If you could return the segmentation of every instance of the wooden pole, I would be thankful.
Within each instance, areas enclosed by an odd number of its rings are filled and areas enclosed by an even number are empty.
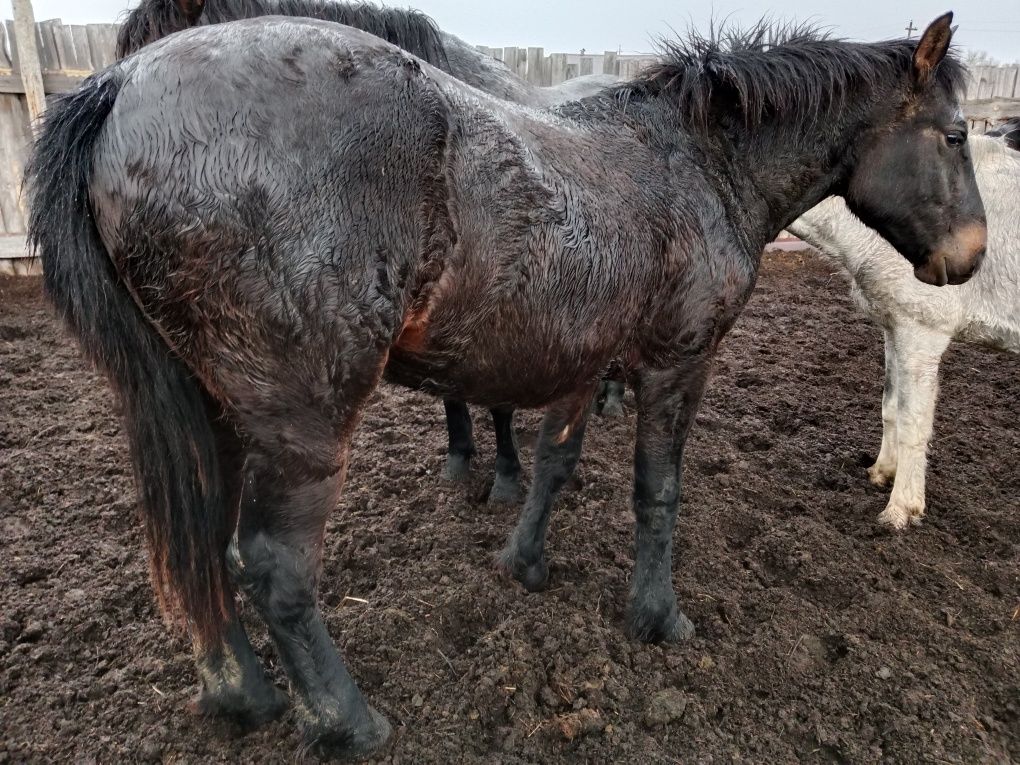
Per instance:
[[[45,110],[45,95],[36,39],[36,29],[31,0],[12,0],[14,16],[14,27],[21,77],[24,88],[30,120],[34,125]]]

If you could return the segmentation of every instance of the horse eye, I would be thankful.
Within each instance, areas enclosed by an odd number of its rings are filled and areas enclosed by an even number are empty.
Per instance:
[[[966,141],[966,134],[960,131],[951,131],[945,134],[945,138],[948,145],[952,147],[958,147],[963,145]]]

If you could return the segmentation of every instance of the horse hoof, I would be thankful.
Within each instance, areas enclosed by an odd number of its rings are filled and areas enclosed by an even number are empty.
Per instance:
[[[547,584],[549,575],[547,563],[541,557],[538,561],[529,564],[520,559],[516,551],[507,548],[499,557],[498,562],[503,571],[515,579],[529,592],[538,592],[544,590]]]
[[[523,499],[523,492],[518,475],[510,476],[497,474],[487,499],[488,504],[505,504],[512,505],[519,504]]]
[[[878,517],[878,521],[882,524],[897,530],[905,530],[910,524],[919,525],[925,513],[924,505],[906,505],[890,502]]]
[[[235,722],[246,728],[255,728],[274,720],[283,714],[289,706],[289,698],[281,691],[267,681],[262,687],[254,691],[246,691],[233,688],[226,690],[211,691],[204,688],[189,704],[190,711],[198,716],[226,718]]]
[[[896,472],[895,467],[881,466],[876,463],[867,470],[869,481],[875,486],[881,488],[888,487],[895,477]]]
[[[601,417],[609,419],[622,417],[624,414],[622,403],[618,400],[614,399],[608,399],[602,406],[599,413]]]
[[[392,735],[392,727],[385,717],[369,706],[369,715],[367,721],[353,730],[346,728],[339,729],[319,723],[305,724],[304,735],[311,751],[319,758],[325,760],[350,762],[364,759],[384,746]]]
[[[452,453],[448,455],[442,475],[445,480],[459,483],[466,482],[470,476],[470,457]]]
[[[674,604],[667,610],[658,609],[636,612],[631,619],[631,629],[634,637],[643,642],[654,643],[676,644],[688,640],[694,636],[695,628],[693,624]]]

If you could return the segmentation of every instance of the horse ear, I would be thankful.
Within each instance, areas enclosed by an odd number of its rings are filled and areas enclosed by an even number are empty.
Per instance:
[[[927,82],[934,70],[948,52],[953,33],[951,26],[953,12],[947,12],[932,22],[925,30],[918,43],[913,56],[913,62],[915,75],[918,81],[922,83]]]
[[[201,15],[204,8],[204,0],[178,0],[180,9],[183,15],[190,25],[196,22]]]

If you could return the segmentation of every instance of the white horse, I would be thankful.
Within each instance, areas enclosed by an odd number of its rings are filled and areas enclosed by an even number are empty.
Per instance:
[[[879,236],[854,217],[840,198],[830,198],[799,218],[788,230],[845,267],[853,278],[853,295],[866,314],[884,329],[886,372],[882,407],[883,437],[877,461],[869,470],[870,482],[882,487],[893,481],[891,498],[878,520],[900,530],[921,520],[925,510],[925,476],[927,447],[932,434],[940,358],[953,340],[1020,353],[1020,154],[998,139],[977,136],[970,139],[978,185],[984,202],[988,226],[988,253],[976,276],[961,286],[934,287],[917,280],[909,263]]]

